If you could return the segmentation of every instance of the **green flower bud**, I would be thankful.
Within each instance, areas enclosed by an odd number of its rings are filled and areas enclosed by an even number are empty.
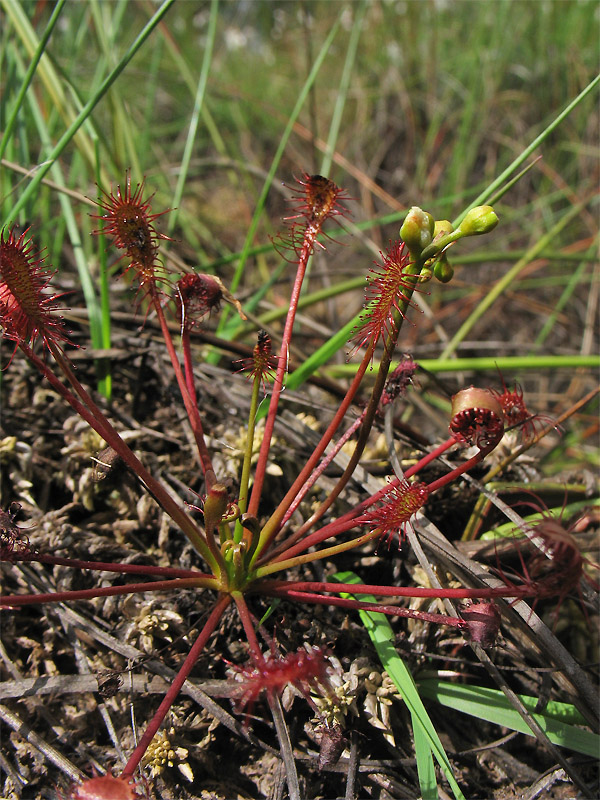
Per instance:
[[[437,280],[443,283],[450,282],[454,274],[454,270],[444,253],[434,266],[434,274]]]
[[[469,211],[460,225],[459,229],[465,236],[478,235],[486,233],[492,230],[498,223],[498,218],[495,212],[491,206],[481,206],[473,208]]]
[[[453,231],[453,227],[450,221],[446,220],[436,220],[434,228],[434,240],[442,236],[445,236]]]
[[[434,231],[435,221],[432,215],[424,211],[418,207],[412,207],[406,217],[400,231],[400,236],[410,250],[420,252],[432,242]]]

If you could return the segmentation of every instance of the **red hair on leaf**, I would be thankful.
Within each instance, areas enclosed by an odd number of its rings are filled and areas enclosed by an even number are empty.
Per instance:
[[[266,331],[262,329],[258,331],[257,342],[253,349],[253,353],[252,357],[235,362],[240,365],[239,371],[249,371],[249,377],[255,378],[259,376],[263,387],[263,391],[266,391],[266,381],[274,382],[275,377],[274,370],[276,370],[279,358],[278,356],[273,355],[271,350],[272,346],[271,337]]]
[[[325,249],[324,245],[315,238],[322,232],[322,227],[327,219],[348,216],[350,212],[341,202],[350,199],[345,192],[332,181],[320,175],[309,175],[305,172],[301,178],[296,178],[297,186],[290,187],[294,194],[290,200],[293,213],[283,219],[291,223],[287,232],[273,239],[274,247],[283,258],[293,264],[301,255],[302,249],[307,245],[306,232],[311,230],[310,252],[315,245]],[[293,253],[293,257],[288,255],[286,251]]]
[[[382,263],[374,262],[375,267],[371,268],[365,293],[365,311],[361,318],[361,324],[352,337],[357,343],[354,351],[378,341],[382,338],[386,339],[395,329],[394,316],[397,311],[404,320],[405,314],[402,304],[411,305],[410,298],[419,280],[419,276],[406,272],[411,263],[410,252],[403,241],[390,242],[390,247],[385,254],[381,250]]]
[[[29,228],[17,236],[13,227],[10,231],[1,230],[0,235],[0,325],[6,338],[15,342],[17,346],[21,344],[32,346],[37,338],[41,337],[46,346],[53,344],[59,347],[59,341],[71,344],[61,318],[54,315],[60,309],[56,302],[62,295],[50,295],[45,293],[55,272],[46,270],[42,253],[36,250],[31,238],[27,239]]]
[[[168,211],[152,214],[150,202],[153,196],[143,199],[144,182],[140,183],[132,190],[130,173],[127,173],[125,191],[119,186],[109,194],[101,190],[106,200],[98,202],[99,207],[107,213],[92,216],[104,221],[104,233],[113,237],[117,248],[125,251],[124,257],[131,262],[126,270],[133,269],[137,274],[141,290],[145,294],[155,294],[157,282],[167,280],[168,271],[158,260],[159,240],[172,240],[167,236],[157,232],[153,222]]]
[[[391,484],[382,497],[382,505],[372,510],[359,521],[370,526],[371,531],[379,530],[381,537],[387,537],[388,546],[390,545],[394,535],[398,535],[400,541],[404,529],[416,512],[426,504],[429,494],[429,490],[426,484],[419,482],[410,483],[403,479],[399,484]]]
[[[304,219],[307,224],[315,224],[321,227],[325,220],[331,217],[348,215],[350,211],[340,202],[350,199],[345,192],[332,181],[320,175],[309,175],[305,172],[301,178],[295,178],[299,187],[291,187],[294,193],[291,202],[295,204],[293,209],[296,213],[284,218],[287,220]]]
[[[489,390],[501,405],[504,414],[504,418],[507,428],[520,428],[524,442],[529,442],[535,435],[537,431],[536,426],[544,420],[551,422],[551,418],[530,413],[525,404],[522,387],[516,382],[513,390],[509,390],[499,369],[498,371],[502,385],[502,390],[494,389]]]
[[[280,696],[288,684],[297,689],[307,699],[310,689],[321,687],[329,693],[331,688],[327,672],[329,664],[324,652],[321,648],[313,647],[308,650],[302,648],[281,658],[275,657],[265,659],[259,664],[254,661],[250,667],[234,667],[239,676],[240,686],[236,706],[238,710],[253,706],[261,694]]]

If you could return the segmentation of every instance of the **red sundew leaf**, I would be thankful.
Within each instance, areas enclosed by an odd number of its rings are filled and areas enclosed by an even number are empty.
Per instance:
[[[54,315],[59,309],[57,301],[62,295],[50,295],[44,294],[55,272],[50,271],[45,268],[43,255],[35,249],[31,238],[27,239],[29,228],[18,237],[12,228],[10,231],[1,230],[0,235],[0,323],[5,337],[18,345],[22,343],[32,346],[36,339],[41,337],[46,347],[51,343],[56,345],[60,342],[70,342],[61,318]]]
[[[429,490],[426,484],[418,482],[410,483],[404,480],[397,484],[392,484],[382,497],[382,504],[370,511],[361,521],[370,526],[371,531],[379,530],[381,537],[387,537],[388,546],[396,533],[400,537],[405,527],[417,511],[426,504],[429,494]]]
[[[292,685],[307,698],[311,688],[321,686],[329,692],[330,686],[327,671],[329,665],[324,652],[321,648],[313,647],[309,650],[302,648],[281,658],[269,658],[258,664],[254,662],[249,666],[236,669],[240,677],[239,697],[236,704],[238,709],[251,708],[261,694],[264,693],[276,696],[280,695],[288,685]]]
[[[294,195],[291,202],[295,204],[293,209],[296,213],[285,218],[289,220],[304,218],[308,224],[315,225],[321,227],[327,218],[338,216],[345,216],[349,214],[348,210],[341,202],[349,199],[345,192],[330,180],[320,175],[309,175],[305,172],[301,178],[295,179],[299,187],[293,187]]]
[[[251,358],[244,359],[234,363],[240,364],[240,371],[249,371],[249,377],[254,378],[259,376],[263,387],[263,391],[266,391],[266,382],[275,380],[274,370],[276,370],[279,358],[271,353],[271,339],[268,333],[263,330],[258,331],[257,343],[253,349],[253,354]]]
[[[105,201],[98,201],[98,206],[107,213],[100,215],[91,215],[96,219],[101,219],[104,223],[104,233],[113,237],[116,247],[125,251],[125,256],[130,262],[126,271],[133,269],[137,274],[141,289],[147,294],[153,290],[158,282],[167,280],[168,271],[158,260],[159,240],[172,240],[167,236],[157,232],[153,222],[168,211],[152,214],[150,202],[153,196],[143,199],[144,181],[132,190],[130,174],[127,174],[125,190],[119,185],[109,194],[103,191]]]
[[[394,316],[397,311],[404,320],[405,314],[401,304],[411,304],[410,299],[418,281],[418,276],[408,273],[407,269],[411,264],[409,252],[403,241],[391,242],[387,253],[380,252],[382,263],[374,262],[376,268],[371,268],[365,293],[365,312],[361,318],[362,323],[351,338],[357,342],[356,350],[388,336],[395,329]]]
[[[523,441],[528,442],[536,435],[538,425],[542,425],[544,420],[550,422],[552,418],[531,413],[528,409],[525,402],[522,387],[516,382],[513,391],[508,388],[501,373],[499,372],[503,390],[493,389],[489,390],[502,406],[506,428],[520,427]]]
[[[135,786],[130,779],[119,777],[114,777],[108,774],[89,779],[74,787],[70,795],[69,800],[142,800],[143,795],[139,794]]]

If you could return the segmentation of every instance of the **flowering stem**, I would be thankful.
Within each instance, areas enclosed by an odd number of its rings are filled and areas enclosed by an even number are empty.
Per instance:
[[[252,389],[245,450],[240,483],[238,505],[240,512],[240,516],[245,513],[248,503],[249,484],[255,432],[256,417],[260,387],[263,376],[257,371],[254,375]],[[234,533],[234,541],[238,544],[241,540],[243,535],[243,527],[239,518],[236,522]]]
[[[288,522],[292,515],[309,491],[342,448],[363,422],[366,408],[349,427],[346,431],[330,449],[325,457],[314,471],[294,500],[285,514],[281,524],[282,528]],[[288,538],[283,544],[288,545],[293,544],[302,534],[296,533]]]
[[[390,329],[384,345],[384,350],[369,403],[364,413],[363,424],[354,451],[346,468],[327,498],[302,526],[298,534],[308,531],[328,510],[344,488],[351,477],[366,446],[388,374],[394,350],[402,325],[408,307],[417,282],[415,277],[415,284],[405,286],[397,307],[393,309]],[[406,274],[418,276],[421,272],[422,262],[416,261],[407,266]],[[371,347],[375,345],[377,339],[373,338],[367,353],[372,352]]]
[[[223,594],[219,598],[214,608],[203,627],[201,632],[191,649],[183,664],[156,712],[123,770],[122,777],[132,777],[143,756],[184,684],[202,651],[215,629],[225,610],[231,602],[231,596]]]

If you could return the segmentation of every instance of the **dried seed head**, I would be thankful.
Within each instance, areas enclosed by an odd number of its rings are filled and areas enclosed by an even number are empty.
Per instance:
[[[452,399],[452,415],[449,427],[450,433],[457,441],[471,446],[475,445],[480,448],[496,446],[504,434],[503,410],[499,402],[490,391],[474,387],[470,387],[457,393]]]
[[[497,607],[493,602],[487,601],[473,603],[461,612],[461,616],[465,623],[470,639],[485,648],[493,646],[496,640],[500,627],[501,615]]]
[[[195,324],[199,323],[214,310],[219,311],[220,303],[223,298],[222,284],[214,276],[194,272],[184,275],[177,283],[177,300],[178,312],[183,328],[190,330]]]
[[[429,490],[426,484],[418,482],[410,483],[404,480],[397,484],[391,484],[382,498],[382,505],[369,512],[364,519],[365,524],[369,525],[372,531],[378,530],[382,537],[387,536],[388,546],[396,533],[399,537],[399,541],[406,526],[417,511],[426,504],[429,494]]]
[[[413,384],[413,378],[418,366],[410,356],[405,356],[391,374],[388,379],[383,391],[380,405],[383,407],[391,403],[398,397],[404,395],[409,385]]]
[[[0,323],[5,337],[19,344],[23,343],[31,346],[39,336],[47,346],[51,342],[55,344],[61,341],[68,342],[68,338],[61,319],[52,314],[58,310],[57,300],[61,295],[48,295],[44,293],[55,273],[44,269],[44,257],[40,252],[35,250],[32,240],[26,238],[29,229],[17,236],[13,229],[0,232]]]

